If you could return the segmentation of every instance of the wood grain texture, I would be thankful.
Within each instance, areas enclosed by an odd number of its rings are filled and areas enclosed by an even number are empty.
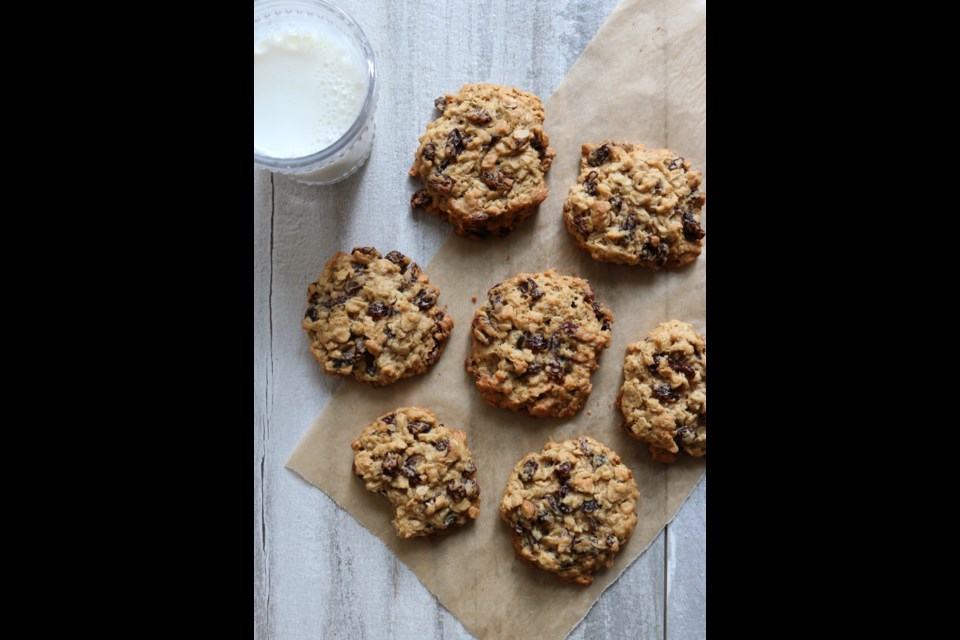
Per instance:
[[[666,529],[667,541],[665,552],[666,562],[666,622],[665,637],[669,640],[690,640],[706,637],[706,479],[705,475],[674,520]]]
[[[467,638],[471,637],[386,547],[325,495],[284,468],[284,461],[340,384],[318,369],[300,325],[306,288],[334,252],[362,245],[399,250],[426,265],[449,235],[451,227],[422,211],[410,211],[407,201],[415,186],[406,176],[418,136],[433,117],[432,99],[467,82],[486,81],[517,85],[547,99],[615,5],[615,0],[542,0],[471,2],[373,2],[334,0],[358,21],[375,46],[382,83],[376,118],[377,133],[371,160],[359,173],[333,187],[311,187],[262,171],[254,170],[255,277],[254,404],[255,425],[254,486],[255,639],[288,640],[315,638]],[[705,638],[705,484],[703,480],[666,530],[600,599],[570,638]],[[522,621],[525,637],[537,637],[528,620]],[[349,416],[343,416],[346,429],[354,426]]]

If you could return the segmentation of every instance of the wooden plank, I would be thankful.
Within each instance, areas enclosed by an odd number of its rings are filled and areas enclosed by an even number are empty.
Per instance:
[[[569,640],[591,640],[599,637],[608,640],[658,640],[664,638],[664,587],[665,583],[664,572],[664,532],[661,532],[651,545],[635,562],[600,598],[583,621],[569,636]]]
[[[666,600],[667,607],[665,637],[669,640],[695,640],[706,636],[706,477],[705,475],[666,530],[667,543]]]
[[[254,315],[255,320],[254,345],[255,360],[254,383],[255,446],[254,453],[254,534],[255,598],[255,637],[268,637],[269,617],[267,540],[265,535],[263,466],[265,437],[270,410],[268,396],[271,352],[270,335],[270,281],[272,265],[271,246],[272,203],[273,191],[270,173],[254,169],[254,226],[255,248]]]

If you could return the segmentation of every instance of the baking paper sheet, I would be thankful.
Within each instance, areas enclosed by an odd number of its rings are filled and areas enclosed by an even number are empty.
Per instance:
[[[537,213],[504,239],[469,240],[452,235],[425,270],[442,292],[440,299],[456,323],[447,348],[437,364],[424,375],[378,389],[349,379],[342,385],[291,456],[286,466],[325,492],[386,544],[472,633],[481,638],[514,638],[535,619],[538,638],[563,639],[625,568],[640,555],[674,515],[705,472],[705,460],[683,457],[673,466],[651,461],[646,444],[629,438],[621,428],[622,415],[613,403],[620,389],[626,344],[640,339],[659,322],[672,319],[686,320],[706,335],[705,294],[708,233],[703,254],[691,267],[651,273],[637,267],[596,263],[574,246],[561,218],[562,201],[578,174],[580,144],[608,138],[671,148],[706,174],[705,121],[705,2],[625,0],[619,4],[547,103],[545,128],[557,153],[549,178],[550,195]],[[517,273],[543,271],[551,267],[589,279],[599,299],[614,312],[613,341],[593,376],[594,390],[584,410],[571,419],[538,419],[485,405],[463,365],[470,348],[470,325],[475,309],[491,286]],[[616,450],[635,474],[640,490],[638,527],[610,570],[600,572],[590,587],[559,583],[552,574],[524,565],[515,557],[506,525],[499,519],[498,504],[509,472],[523,455],[540,450],[549,439],[559,440],[590,434]],[[477,520],[442,540],[398,539],[391,524],[392,511],[385,497],[365,491],[363,482],[353,475],[351,443],[367,423],[393,408],[412,405],[430,407],[445,425],[464,430],[477,461],[482,513]],[[411,154],[417,135],[411,132]]]

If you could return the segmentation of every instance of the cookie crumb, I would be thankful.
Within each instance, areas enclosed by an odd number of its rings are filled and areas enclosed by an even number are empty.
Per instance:
[[[471,296],[471,301],[472,303],[476,303],[477,301],[477,296]]]

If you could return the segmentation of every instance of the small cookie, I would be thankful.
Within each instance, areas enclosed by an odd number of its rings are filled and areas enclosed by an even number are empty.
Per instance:
[[[647,149],[643,146],[607,141],[599,145],[583,144],[581,151],[581,171],[577,183],[571,186],[563,209],[566,225],[576,244],[598,261],[639,265],[655,271],[663,267],[681,267],[693,261],[700,254],[704,232],[700,224],[700,213],[705,201],[705,193],[699,189],[702,174],[690,170],[690,162],[666,149]]]
[[[413,195],[411,202],[450,222],[458,235],[477,237],[505,234],[529,216],[548,194],[545,178],[555,154],[543,129],[544,110],[539,97],[515,88],[488,84],[467,84],[457,93],[438,98],[434,104],[443,114],[428,126],[421,138],[409,176],[420,176],[424,187]]]
[[[440,293],[416,263],[397,251],[392,251],[384,258],[372,247],[357,247],[350,255],[339,252],[328,262],[318,280],[308,286],[308,307],[302,325],[311,339],[311,352],[328,374],[349,377],[379,386],[422,373],[437,360],[453,327],[453,320],[436,304]]]
[[[629,539],[637,523],[636,507],[639,496],[637,484],[629,468],[624,465],[617,454],[589,436],[574,440],[547,443],[541,454],[530,453],[518,462],[509,478],[500,505],[501,517],[511,529],[512,541],[517,555],[527,563],[556,574],[560,580],[588,586],[593,580],[593,573],[601,568],[609,568],[616,554]]]
[[[485,301],[476,312],[472,324],[472,356],[465,361],[468,372],[475,376],[477,387],[488,404],[526,413],[538,417],[558,417],[574,415],[582,408],[592,389],[590,378],[597,366],[601,352],[609,346],[613,314],[597,300],[587,280],[559,275],[552,269],[544,273],[531,274],[521,273],[491,288]]]
[[[439,423],[432,411],[418,407],[402,407],[380,417],[364,429],[361,435],[352,445],[354,452],[353,472],[365,481],[366,490],[386,495],[395,509],[393,524],[400,538],[425,536],[464,524],[479,515],[480,490],[476,480],[477,468],[467,444],[465,432],[452,430]]]
[[[625,418],[624,426],[629,435],[649,443],[651,455],[658,461],[670,463],[677,459],[680,447],[690,455],[697,457],[705,456],[706,436],[706,350],[704,338],[697,334],[691,325],[677,320],[662,323],[650,332],[644,341],[628,345],[624,368],[624,383],[617,401]]]

